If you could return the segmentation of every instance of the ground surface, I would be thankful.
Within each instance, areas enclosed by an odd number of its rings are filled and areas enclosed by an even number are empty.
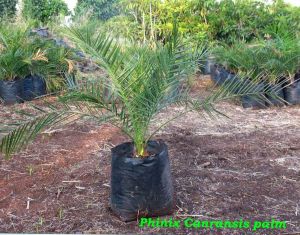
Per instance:
[[[192,215],[195,219],[206,220],[259,220],[264,221],[274,219],[287,221],[287,229],[282,231],[274,230],[259,230],[255,232],[248,230],[203,230],[138,228],[137,222],[125,223],[119,221],[109,210],[110,172],[110,148],[127,140],[117,129],[108,125],[96,126],[91,123],[77,123],[41,135],[35,143],[9,161],[0,160],[0,232],[81,233],[128,233],[155,234],[159,233],[184,234],[300,234],[300,106],[256,110],[245,110],[233,103],[222,103],[217,107],[226,113],[231,119],[210,120],[193,113],[172,123],[158,134],[157,138],[164,139],[168,145],[176,197],[173,218],[182,219]],[[13,110],[19,107],[0,107],[1,121],[13,117]],[[160,115],[158,121],[178,112],[178,108],[174,107]],[[194,88],[194,93],[201,92],[202,86]]]

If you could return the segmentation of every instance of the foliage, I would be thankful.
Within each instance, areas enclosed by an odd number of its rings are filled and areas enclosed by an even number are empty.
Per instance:
[[[299,36],[300,30],[300,7],[294,7],[290,5],[285,3],[281,0],[278,0],[268,7],[268,9],[270,13],[268,16],[268,21],[266,26],[264,30],[264,33],[271,36],[271,37],[282,36],[287,36],[290,34],[295,34]]]
[[[250,44],[243,42],[237,42],[231,46],[225,45],[221,45],[214,50],[214,54],[218,63],[222,64],[228,69],[236,73],[240,72],[245,74],[246,73],[252,72],[253,78],[259,74],[269,75],[263,78],[271,81],[275,81],[280,78],[284,77],[292,79],[300,67],[300,44],[298,38],[294,35],[290,35],[283,37],[277,36],[276,38],[267,40],[257,40]]]
[[[295,33],[299,33],[300,17],[300,8],[291,6],[279,0],[275,1],[270,4],[266,4],[265,1],[239,0],[225,0],[221,1],[211,0],[189,0],[185,1],[169,0],[162,1],[158,0],[121,0],[119,6],[121,10],[120,16],[113,18],[107,22],[109,29],[116,35],[126,37],[143,42],[159,40],[164,41],[172,31],[174,18],[177,19],[179,31],[184,37],[196,41],[202,40],[211,41],[218,40],[230,44],[237,40],[243,40],[249,42],[261,37],[268,37],[278,35],[282,32]]]
[[[104,21],[118,14],[118,11],[117,4],[120,0],[78,0],[77,5],[75,9],[75,17],[79,17],[85,14],[91,14],[91,18],[96,18]]]
[[[124,20],[132,24],[128,24],[125,36],[129,34],[127,32],[132,32],[131,38],[145,42],[145,41],[158,40],[163,41],[172,33],[174,17],[177,20],[179,33],[183,35],[191,37],[195,40],[206,38],[208,26],[205,18],[208,10],[208,7],[212,1],[203,1],[205,0],[197,1],[193,0],[185,1],[168,0],[164,1],[154,0],[122,0],[120,8],[123,9],[122,16],[116,19],[112,19],[117,27],[111,29],[116,32],[118,29],[125,30],[118,24],[123,24]],[[202,7],[200,11],[198,9]]]
[[[7,17],[7,18],[10,17],[14,16],[16,12],[16,8],[17,0],[0,0],[0,18]]]
[[[256,1],[242,0],[224,0],[215,4],[214,9],[208,16],[208,20],[210,27],[210,36],[216,40],[223,41],[229,44],[233,43],[236,40],[244,40],[248,42],[252,40],[256,37],[261,35],[263,28],[269,23],[267,17],[266,17],[269,13],[264,3]]]
[[[60,46],[56,45],[54,41],[46,41],[42,39],[35,37],[34,40],[34,44],[40,48],[45,51],[45,56],[47,59],[47,63],[40,63],[36,64],[36,66],[31,68],[31,74],[38,74],[45,78],[47,85],[48,89],[52,91],[56,91],[65,87],[68,81],[68,77],[72,77],[76,70],[74,63],[77,59],[73,49]]]
[[[30,70],[40,61],[47,62],[47,58],[44,56],[45,52],[41,50],[33,43],[29,40],[27,28],[22,28],[22,26],[14,25],[5,26],[2,24],[0,32],[0,80],[13,80],[17,78],[21,78],[26,76],[30,74]]]
[[[186,37],[191,38],[196,41],[208,38],[209,26],[207,19],[208,14],[210,14],[210,7],[214,5],[213,1],[202,0],[180,1],[173,0],[169,0],[159,4],[157,12],[159,17],[156,17],[158,34],[159,38],[163,38],[171,32],[173,27],[173,22],[174,16],[178,22],[179,32]]]
[[[63,15],[67,15],[68,13],[68,8],[66,4],[65,4],[63,0],[24,0],[23,3],[23,16],[28,19],[32,19],[42,23],[43,24],[49,23],[52,20],[56,17],[62,14]]]
[[[143,41],[143,32],[140,24],[134,21],[130,20],[127,16],[123,15],[119,15],[112,18],[100,26],[103,31],[110,32],[114,37],[119,38],[123,38],[127,39],[131,41],[139,42]],[[94,28],[97,28],[97,24],[96,27]],[[98,26],[99,28],[99,23]]]
[[[6,24],[0,26],[0,80],[13,80],[18,78],[22,78],[30,74],[42,76],[46,81],[49,88],[58,88],[64,85],[65,81],[65,74],[71,73],[74,69],[73,62],[72,62],[75,58],[73,50],[57,46],[54,42],[45,40],[30,34],[29,26],[25,24],[14,24]]]
[[[214,108],[214,104],[219,101],[249,94],[260,97],[264,97],[265,91],[253,92],[254,84],[230,83],[213,93],[203,100],[194,100],[189,97],[187,83],[189,75],[194,72],[195,59],[193,51],[182,46],[175,26],[172,35],[167,39],[164,45],[158,44],[154,47],[150,47],[146,44],[139,46],[122,46],[112,38],[102,33],[93,35],[91,29],[71,29],[70,36],[76,45],[89,54],[94,61],[106,72],[104,79],[79,86],[60,98],[60,104],[49,104],[47,108],[36,107],[39,114],[28,114],[29,120],[19,123],[17,128],[12,131],[1,140],[0,149],[7,157],[34,139],[45,127],[71,122],[80,118],[92,118],[100,122],[108,122],[122,129],[134,142],[137,157],[147,157],[145,146],[148,140],[152,138],[155,133],[173,120],[195,109],[200,113],[206,112],[210,117],[220,113]],[[150,128],[157,114],[169,106],[178,104],[186,108],[155,128]]]

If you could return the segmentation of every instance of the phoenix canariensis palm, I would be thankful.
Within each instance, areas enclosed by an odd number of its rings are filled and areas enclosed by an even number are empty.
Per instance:
[[[188,96],[188,77],[195,72],[195,63],[200,58],[195,59],[192,51],[184,47],[181,43],[175,26],[173,33],[164,45],[157,44],[156,47],[144,45],[140,46],[122,46],[114,39],[102,33],[94,35],[91,28],[87,28],[79,30],[72,27],[69,31],[69,36],[78,47],[93,59],[95,63],[105,71],[104,80],[84,83],[63,95],[56,104],[50,104],[45,108],[35,106],[35,115],[26,115],[31,119],[18,123],[18,127],[1,139],[0,150],[7,157],[29,143],[44,129],[51,126],[69,122],[82,118],[92,118],[102,122],[108,122],[118,127],[131,138],[135,146],[136,157],[147,157],[146,147],[147,143],[154,135],[159,130],[173,120],[191,111],[195,110],[201,113],[205,112],[210,115],[221,114],[213,107],[216,102],[244,95],[254,95],[260,98],[265,98],[265,92],[255,90],[255,83],[245,83],[241,80],[227,83],[209,96],[202,100],[194,100]],[[155,129],[149,128],[155,116],[169,105],[179,105],[186,108]]]

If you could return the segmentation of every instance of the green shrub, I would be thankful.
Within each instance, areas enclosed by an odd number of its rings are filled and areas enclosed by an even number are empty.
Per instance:
[[[172,32],[174,16],[178,23],[179,31],[185,38],[189,38],[193,40],[204,40],[211,41],[215,40],[223,42],[227,44],[232,44],[237,40],[241,40],[249,42],[258,38],[267,37],[272,37],[276,35],[281,35],[300,32],[300,8],[289,5],[280,0],[275,1],[271,4],[266,4],[265,1],[239,0],[224,0],[220,1],[214,0],[189,0],[185,1],[171,0],[121,0],[119,6],[121,10],[120,16],[112,18],[106,23],[108,28],[116,35],[121,35],[141,41],[154,40],[159,40],[164,41],[167,36]]]
[[[277,2],[273,4],[268,7],[270,12],[268,22],[264,30],[264,33],[272,37],[278,35],[283,36],[283,37],[288,35],[292,33],[295,34],[299,34],[300,30],[300,7],[295,7],[285,3],[282,1],[275,1]]]
[[[164,41],[172,33],[174,19],[175,17],[178,24],[178,29],[180,34],[185,36],[185,38],[189,37],[195,40],[201,40],[207,38],[208,26],[206,19],[210,7],[214,0],[198,0],[196,1],[192,0],[186,1],[168,0],[164,1],[154,0],[122,0],[120,7],[122,11],[121,17],[111,19],[114,25],[114,27],[109,27],[118,35],[123,33],[127,38],[129,31],[133,34],[128,38],[134,38],[140,41],[153,40],[157,40]],[[128,29],[124,29],[124,22],[130,22]]]
[[[62,14],[63,15],[67,15],[68,13],[68,8],[66,4],[61,0],[24,0],[23,5],[23,16],[28,19],[32,19],[42,23],[44,24],[48,23],[56,17]]]
[[[208,22],[210,26],[210,31],[209,29],[210,37],[219,41],[223,41],[229,44],[233,43],[236,40],[243,40],[249,42],[257,37],[261,36],[263,30],[268,23],[268,19],[269,12],[264,3],[256,1],[240,0],[235,1],[233,0],[223,0],[218,3],[214,6],[214,10],[208,15]]]
[[[91,17],[96,18],[100,20],[107,20],[112,17],[118,14],[118,9],[116,3],[120,2],[118,1],[120,0],[78,0],[77,7],[76,5],[75,11],[75,15],[78,17],[87,13],[88,11],[91,15]]]
[[[17,0],[0,0],[0,18],[5,17],[10,17],[14,15],[15,15],[16,11],[16,8]]]

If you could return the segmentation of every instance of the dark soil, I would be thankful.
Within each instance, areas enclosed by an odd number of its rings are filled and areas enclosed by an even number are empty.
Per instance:
[[[123,233],[155,234],[160,233],[167,234],[300,234],[300,111],[299,107],[277,108],[266,110],[244,110],[233,104],[224,103],[218,107],[234,119],[227,121],[210,121],[192,114],[173,123],[156,137],[165,140],[168,144],[175,190],[176,202],[172,218],[182,220],[189,216],[201,220],[232,220],[269,221],[273,219],[287,221],[287,230],[258,230],[254,233],[250,230],[184,229],[176,229],[138,228],[138,222],[123,223],[111,213],[109,206],[110,176],[110,148],[128,140],[119,130],[108,125],[97,126],[92,123],[77,123],[67,126],[62,129],[49,131],[43,134],[25,150],[8,161],[0,159],[0,232],[21,233],[101,233],[110,234]],[[2,107],[1,114],[8,118],[11,107],[6,109]],[[165,117],[178,109],[173,108],[160,116]]]

